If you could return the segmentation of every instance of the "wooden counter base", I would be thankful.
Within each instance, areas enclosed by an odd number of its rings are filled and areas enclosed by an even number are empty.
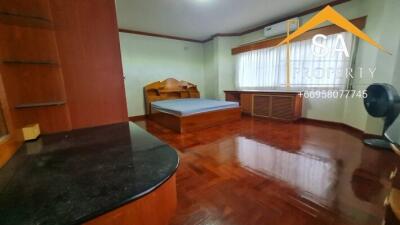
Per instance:
[[[302,108],[302,96],[298,94],[300,92],[290,91],[246,90],[236,90],[232,91],[224,91],[225,95],[226,101],[234,101],[239,103],[243,114],[260,117],[264,117],[283,120],[286,121],[293,121],[297,120],[301,118]]]
[[[85,223],[85,225],[168,225],[174,214],[177,206],[176,183],[176,179],[175,174],[163,184],[155,190],[141,198],[112,211],[98,217]]]

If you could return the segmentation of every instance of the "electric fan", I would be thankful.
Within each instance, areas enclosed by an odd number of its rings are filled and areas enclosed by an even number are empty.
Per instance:
[[[381,138],[365,139],[364,143],[370,146],[379,148],[390,149],[390,143],[383,135],[389,126],[391,125],[398,115],[400,111],[400,98],[396,90],[392,85],[383,83],[374,83],[369,86],[366,90],[367,96],[364,100],[364,105],[367,111],[371,116],[375,117],[384,118],[384,126],[382,136]]]

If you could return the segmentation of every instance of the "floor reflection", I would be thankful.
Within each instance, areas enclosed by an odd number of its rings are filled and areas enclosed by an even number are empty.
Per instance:
[[[330,159],[314,156],[316,155],[307,154],[300,152],[295,153],[289,152],[243,137],[236,138],[238,159],[243,166],[250,169],[267,176],[284,181],[301,192],[319,199],[322,204],[331,205],[333,200],[332,195],[330,197],[329,195],[336,182],[337,172],[335,161]]]
[[[363,145],[360,136],[352,130],[346,130],[341,126],[323,125],[305,122],[287,123],[271,120],[243,117],[240,121],[191,133],[180,135],[149,121],[138,123],[143,127],[164,141],[178,149],[181,158],[181,162],[177,177],[178,205],[177,214],[171,225],[212,224],[258,225],[267,224],[298,225],[318,225],[322,224],[339,225],[375,225],[380,223],[384,212],[383,202],[389,188],[388,176],[396,164],[392,152],[375,150]]]

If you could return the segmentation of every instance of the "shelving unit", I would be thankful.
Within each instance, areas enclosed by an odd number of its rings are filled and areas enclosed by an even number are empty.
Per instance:
[[[54,61],[50,60],[37,61],[33,60],[3,60],[2,63],[5,64],[24,64],[41,65],[45,65],[58,66],[58,63]]]
[[[27,15],[13,12],[1,11],[0,12],[0,23],[4,23],[4,24],[21,26],[36,27],[46,28],[51,29],[53,26],[52,21],[49,19],[44,17],[32,15]]]
[[[66,97],[62,71],[60,67],[56,37],[50,9],[50,2],[47,0],[33,0],[27,1],[21,0],[17,2],[5,1],[0,6],[0,32],[3,36],[0,39],[0,51],[3,53],[0,59],[0,76],[2,76],[7,95],[7,102],[14,115],[14,121],[15,127],[20,128],[32,123],[39,123],[43,133],[48,133],[61,131],[69,129],[71,125],[68,119],[68,111],[65,99]]]
[[[50,23],[52,22],[47,18],[42,17],[38,16],[28,15],[19,14],[11,12],[0,11],[0,16],[5,16],[16,17],[28,19],[31,19],[43,21]]]
[[[20,104],[15,106],[16,109],[36,108],[43,107],[58,106],[66,104],[65,103],[65,101],[49,101],[51,102],[46,102],[32,103],[28,103]]]

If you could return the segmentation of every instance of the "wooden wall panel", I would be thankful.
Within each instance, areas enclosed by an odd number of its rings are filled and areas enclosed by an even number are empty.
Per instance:
[[[28,1],[18,0],[16,1],[0,1],[0,30],[2,35],[0,35],[0,69],[9,108],[13,117],[13,125],[19,129],[28,124],[35,123],[39,123],[42,133],[47,133],[63,131],[71,129],[68,110],[66,106],[61,107],[52,103],[57,102],[66,102],[66,98],[63,77],[61,69],[59,65],[58,50],[55,34],[52,28],[52,19],[50,10],[48,0],[32,0]],[[44,104],[50,105],[46,107],[36,107],[37,104]],[[44,22],[47,26],[39,26]],[[22,105],[25,109],[20,109]]]
[[[56,66],[28,65],[8,65],[1,67],[5,75],[3,78],[5,85],[10,96],[11,102],[15,104],[13,106],[27,103],[44,102],[58,101],[66,99],[64,90],[64,86],[60,68]]]
[[[7,0],[0,0],[0,12],[18,15],[29,15],[33,17],[42,18],[50,18],[50,13],[49,9],[48,0],[11,0],[13,1]]]
[[[6,123],[7,128],[8,132],[8,135],[0,137],[0,168],[6,164],[6,163],[13,155],[21,145],[23,141],[21,129],[16,128],[13,119],[10,108],[8,102],[6,93],[4,87],[1,70],[0,71],[0,107],[2,107],[3,116]]]
[[[2,24],[0,28],[2,32],[0,36],[0,45],[7,45],[7,48],[1,48],[0,53],[2,60],[11,61],[15,60],[18,61],[50,61],[57,62],[58,60],[57,46],[53,30],[48,29],[44,29],[33,27],[27,27],[17,26],[6,24]]]
[[[73,129],[120,122],[128,120],[119,42],[118,30],[116,18],[115,4],[115,0],[91,0],[81,1],[59,0],[52,0],[51,6],[62,68],[65,82],[72,127]]]
[[[254,95],[253,99],[254,103],[253,103],[254,105],[253,112],[255,116],[259,116],[270,117],[271,115],[271,96]]]
[[[242,113],[248,114],[252,114],[253,104],[253,95],[251,94],[240,94],[240,103],[242,111]]]

